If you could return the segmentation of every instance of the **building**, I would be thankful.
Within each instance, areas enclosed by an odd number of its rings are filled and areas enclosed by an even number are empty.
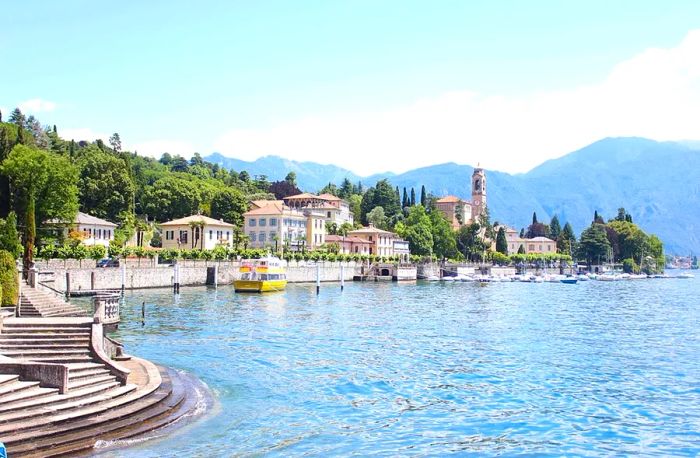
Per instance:
[[[382,256],[393,256],[397,254],[408,254],[408,242],[399,238],[397,234],[387,231],[381,230],[371,225],[360,229],[348,232],[349,236],[356,237],[371,243],[368,254]]]
[[[218,246],[222,246],[233,247],[233,230],[235,226],[229,223],[202,215],[192,215],[190,216],[166,222],[161,224],[161,231],[162,247],[168,249],[212,249]]]
[[[330,194],[313,195],[308,192],[284,198],[284,204],[291,208],[299,210],[312,210],[323,214],[325,222],[335,223],[339,226],[345,223],[353,224],[354,216],[350,210],[349,203],[338,197]]]
[[[370,249],[373,245],[373,243],[360,237],[355,236],[327,235],[325,238],[327,245],[333,244],[337,244],[339,248],[339,253],[348,254],[370,255]]]
[[[73,222],[69,223],[61,222],[57,220],[50,220],[47,225],[54,227],[63,232],[64,237],[75,236],[80,239],[82,244],[88,246],[100,245],[108,247],[110,241],[114,239],[114,235],[117,225],[111,222],[82,212],[78,212]]]
[[[486,178],[484,169],[480,168],[475,168],[472,175],[471,182],[471,201],[467,201],[455,196],[446,196],[436,201],[436,206],[445,216],[455,230],[459,229],[460,226],[470,224],[478,220],[479,216],[485,212],[487,204],[486,195]]]
[[[556,241],[550,239],[545,237],[537,237],[530,239],[519,237],[519,233],[514,229],[507,226],[498,226],[493,229],[497,232],[503,227],[505,232],[508,249],[508,255],[517,254],[521,246],[523,247],[523,251],[527,254],[533,253],[537,254],[546,253],[556,253],[557,251]],[[495,250],[495,242],[493,240],[492,249]]]
[[[252,201],[250,210],[244,214],[244,231],[248,238],[248,246],[252,248],[270,248],[276,251],[287,249],[295,251],[306,249],[312,249],[322,246],[325,242],[325,221],[324,214],[319,210],[290,208],[281,201]]]

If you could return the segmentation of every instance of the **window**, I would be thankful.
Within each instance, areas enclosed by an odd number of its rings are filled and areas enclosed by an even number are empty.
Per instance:
[[[255,227],[256,225],[256,219],[252,218],[249,221],[249,226],[251,227]]]
[[[258,223],[260,227],[266,226],[266,219],[264,218],[260,218]]]
[[[277,226],[277,218],[270,218],[270,226]]]
[[[256,242],[257,240],[257,236],[256,232],[251,232],[250,235],[250,239],[252,242]]]
[[[188,231],[184,230],[180,230],[179,235],[179,239],[180,243],[185,244],[188,242]]]
[[[270,232],[269,233],[269,237],[270,241],[273,241],[276,235],[276,232],[272,231]]]
[[[539,245],[539,251],[543,251],[543,245]]]
[[[373,241],[373,236],[369,236],[369,240],[370,242]]]
[[[226,240],[229,240],[230,238],[230,231],[226,231]]]
[[[259,235],[259,241],[261,242],[265,242],[266,238],[264,231],[263,233],[262,231]]]
[[[528,247],[528,251],[534,251],[535,249],[535,248],[534,244],[529,244]]]
[[[331,218],[331,211],[328,211],[327,214],[327,218]]]
[[[212,240],[213,238],[213,230],[209,230],[209,239]]]

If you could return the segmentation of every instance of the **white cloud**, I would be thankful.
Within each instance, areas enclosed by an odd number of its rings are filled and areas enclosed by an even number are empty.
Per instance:
[[[190,143],[182,141],[157,139],[138,143],[125,145],[125,149],[132,151],[136,151],[141,155],[146,155],[158,158],[164,153],[167,152],[173,155],[178,154],[188,158],[197,150]]]
[[[66,140],[85,141],[89,141],[91,142],[100,139],[107,144],[110,134],[100,132],[96,132],[88,128],[68,128],[66,129],[59,129],[58,133],[60,137]]]
[[[512,172],[524,172],[545,160],[565,154],[606,136],[641,136],[661,140],[668,140],[700,137],[700,46],[700,29],[689,33],[677,47],[668,49],[649,49],[613,68],[606,79],[596,84],[559,91],[535,93],[517,97],[479,94],[468,90],[448,93],[383,112],[370,112],[300,119],[268,128],[230,130],[214,141],[214,149],[224,154],[246,159],[253,159],[266,154],[278,154],[288,158],[338,164],[363,174],[389,170],[399,172],[420,166],[450,161]]]
[[[23,112],[33,113],[50,112],[55,110],[57,106],[56,103],[38,98],[27,100],[19,103],[18,105],[19,109]]]

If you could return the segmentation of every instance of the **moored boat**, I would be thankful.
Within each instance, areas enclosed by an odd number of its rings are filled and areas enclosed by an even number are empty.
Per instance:
[[[264,258],[253,260],[244,260],[240,266],[241,278],[233,281],[234,288],[236,292],[264,292],[281,291],[286,288],[287,282],[286,271],[282,262],[278,257],[268,256]]]

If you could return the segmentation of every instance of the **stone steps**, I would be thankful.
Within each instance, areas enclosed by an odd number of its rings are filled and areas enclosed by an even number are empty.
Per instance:
[[[30,287],[26,287],[21,290],[20,307],[20,315],[28,317],[49,317],[72,316],[85,316],[88,314],[83,310],[59,298]]]
[[[0,374],[0,387],[6,384],[9,384],[15,381],[19,381],[19,375],[13,374]]]
[[[32,346],[35,348],[41,348],[45,346],[69,346],[78,345],[85,346],[89,345],[89,337],[87,334],[76,337],[68,338],[63,338],[61,334],[58,335],[62,337],[50,338],[5,338],[6,336],[0,333],[0,347],[23,347]]]
[[[90,331],[86,328],[80,328],[82,332],[25,332],[18,330],[0,334],[0,341],[27,340],[37,341],[46,340],[53,341],[57,339],[74,339],[89,340],[90,336]]]
[[[62,395],[57,393],[51,395],[43,398],[27,399],[21,402],[18,402],[11,406],[0,405],[0,418],[2,418],[2,413],[10,413],[18,409],[31,411],[33,416],[36,414],[35,409],[43,409],[42,412],[46,412],[46,409],[51,409],[56,405],[71,402],[85,401],[81,405],[87,405],[98,401],[97,396],[101,396],[121,386],[116,380],[112,383],[85,387],[74,390]],[[13,419],[20,419],[25,418],[25,416],[21,416]],[[4,420],[0,420],[0,425]]]
[[[37,381],[14,381],[16,382],[6,384],[0,387],[0,399],[4,396],[10,394],[17,393],[17,392],[39,386],[41,384]]]
[[[66,423],[56,423],[41,429],[40,436],[30,432],[21,432],[8,437],[0,433],[0,440],[5,443],[11,456],[43,457],[62,456],[82,451],[93,450],[97,440],[125,439],[143,434],[166,425],[193,409],[192,401],[188,402],[184,386],[180,383],[173,383],[164,370],[161,370],[162,382],[158,388],[148,395],[128,403],[123,404],[96,416],[77,420]]]
[[[0,411],[16,408],[16,406],[27,402],[42,399],[52,395],[58,394],[59,390],[56,388],[45,388],[38,386],[33,386],[35,387],[28,388],[5,395],[0,398]]]

